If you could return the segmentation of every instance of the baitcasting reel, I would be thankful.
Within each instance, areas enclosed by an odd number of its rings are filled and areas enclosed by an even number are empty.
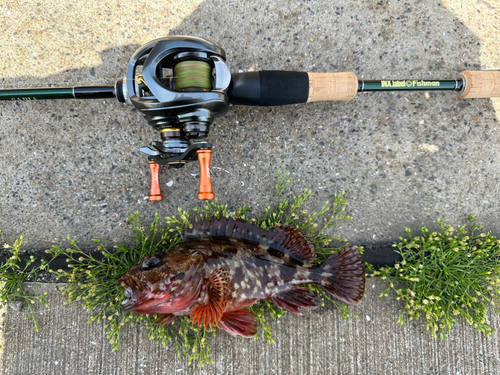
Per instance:
[[[130,60],[126,77],[116,83],[116,95],[119,101],[131,104],[144,114],[149,124],[160,133],[161,142],[153,141],[148,147],[143,147],[139,150],[148,155],[152,176],[152,190],[149,200],[161,200],[162,196],[158,183],[159,164],[175,168],[182,168],[186,162],[200,160],[200,191],[197,199],[204,200],[214,199],[209,172],[212,145],[205,141],[214,118],[227,112],[229,105],[227,90],[231,82],[231,74],[225,63],[225,51],[217,45],[200,38],[179,36],[157,39],[141,47]]]
[[[353,72],[331,73],[314,73],[287,71],[270,71],[235,73],[231,74],[225,63],[225,53],[222,48],[202,38],[186,36],[174,36],[154,40],[140,48],[130,60],[126,77],[120,80],[113,86],[88,86],[53,88],[0,89],[0,100],[78,99],[114,98],[132,105],[144,114],[150,125],[160,133],[161,142],[154,141],[139,150],[147,155],[152,176],[149,200],[162,200],[158,177],[160,165],[176,168],[183,167],[187,162],[200,160],[200,180],[198,200],[214,200],[210,176],[211,144],[206,141],[210,126],[216,117],[226,113],[230,104],[261,106],[270,106],[319,101],[348,101],[354,99],[358,92],[373,91],[458,91],[461,98],[477,98],[500,97],[500,71],[463,71],[456,80],[388,80],[376,81],[358,80]]]

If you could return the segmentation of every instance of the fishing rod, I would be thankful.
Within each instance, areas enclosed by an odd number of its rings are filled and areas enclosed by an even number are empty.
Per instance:
[[[214,200],[210,169],[212,144],[207,141],[210,126],[215,118],[226,113],[230,104],[257,106],[273,106],[322,101],[350,101],[360,92],[391,91],[409,90],[414,91],[456,91],[464,99],[500,97],[500,71],[462,71],[456,80],[358,80],[353,72],[331,73],[313,73],[289,71],[270,71],[231,73],[226,64],[226,53],[221,47],[205,39],[189,36],[173,36],[156,39],[140,47],[130,59],[125,77],[117,81],[114,85],[16,89],[0,89],[0,100],[18,100],[27,101],[45,99],[102,99],[115,98],[120,102],[130,104],[144,114],[150,126],[159,132],[161,141],[154,141],[139,150],[147,155],[152,178],[149,200],[158,201],[163,199],[159,181],[159,171],[161,164],[171,168],[182,168],[186,163],[198,160],[200,165],[199,200]]]

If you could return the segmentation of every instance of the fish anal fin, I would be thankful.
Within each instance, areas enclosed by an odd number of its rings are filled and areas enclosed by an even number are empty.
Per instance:
[[[214,323],[218,326],[228,300],[231,298],[232,288],[229,273],[223,267],[212,272],[206,281],[205,288],[207,295],[207,297],[204,302],[195,307],[191,314],[192,324],[197,323],[199,328],[202,324],[206,329],[210,329]]]
[[[222,315],[219,327],[234,336],[253,337],[257,332],[257,322],[255,316],[253,312],[247,309],[240,309],[226,312]]]
[[[317,308],[319,306],[319,302],[316,296],[310,289],[301,287],[295,287],[289,290],[278,293],[271,296],[271,301],[278,307],[289,311],[296,314],[301,315],[300,311],[297,309],[301,307],[310,310]]]

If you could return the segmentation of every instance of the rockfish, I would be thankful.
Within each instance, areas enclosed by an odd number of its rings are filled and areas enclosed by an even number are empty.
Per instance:
[[[248,307],[263,299],[269,299],[278,307],[300,315],[299,308],[314,309],[319,305],[318,299],[310,289],[298,286],[305,284],[317,284],[336,298],[350,304],[357,304],[363,296],[365,284],[365,272],[360,253],[356,246],[348,246],[330,257],[318,267],[311,267],[309,263],[315,259],[315,251],[312,242],[294,227],[282,226],[268,231],[244,221],[223,218],[219,220],[214,219],[201,223],[195,222],[192,229],[186,229],[183,243],[167,251],[146,257],[141,263],[134,266],[119,279],[119,284],[125,288],[125,296],[130,299],[123,306],[124,310],[144,314],[160,314],[159,322],[166,324],[172,322],[176,316],[189,315],[193,323],[211,329],[213,324],[235,336],[251,337],[256,334],[257,324],[254,314]]]

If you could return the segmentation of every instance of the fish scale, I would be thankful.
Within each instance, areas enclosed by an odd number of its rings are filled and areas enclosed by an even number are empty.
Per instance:
[[[201,223],[195,222],[192,229],[185,229],[185,241],[172,249],[148,257],[125,273],[119,282],[132,298],[123,306],[125,310],[143,314],[161,315],[158,321],[164,324],[172,322],[176,316],[190,315],[192,323],[210,329],[214,324],[233,335],[249,337],[255,335],[257,328],[255,317],[248,307],[261,300],[269,299],[279,307],[300,315],[299,308],[314,309],[320,305],[316,297],[309,289],[298,286],[304,284],[317,284],[338,299],[351,304],[358,303],[362,298],[365,284],[363,263],[357,246],[349,246],[327,259],[322,265],[315,267],[308,265],[315,257],[314,245],[298,230],[291,227],[278,227],[269,231],[243,221],[224,218],[220,220],[214,218],[210,221],[206,219]]]

